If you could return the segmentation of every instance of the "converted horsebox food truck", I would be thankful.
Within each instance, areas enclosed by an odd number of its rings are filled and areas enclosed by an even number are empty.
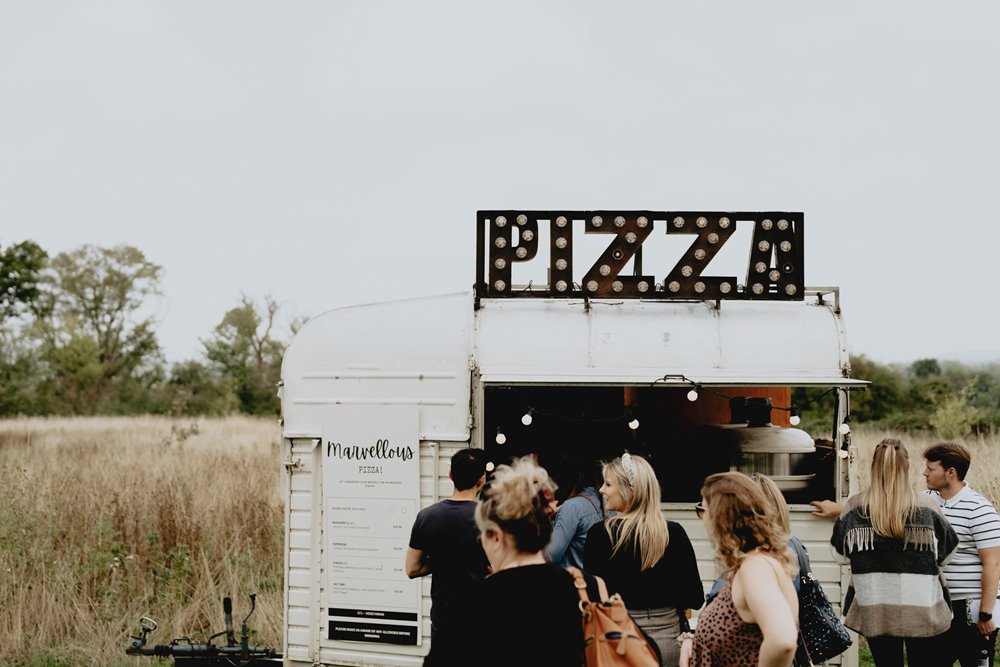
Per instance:
[[[804,286],[802,213],[789,212],[531,211],[479,211],[473,291],[341,308],[321,314],[297,332],[283,359],[281,389],[286,502],[284,663],[288,665],[382,665],[418,667],[430,649],[430,577],[410,580],[404,572],[404,558],[414,517],[420,509],[452,494],[448,460],[457,449],[484,448],[489,469],[530,452],[551,471],[567,451],[603,460],[628,451],[649,457],[663,486],[663,516],[682,524],[694,543],[705,591],[716,577],[711,543],[693,508],[704,476],[724,469],[766,473],[776,481],[790,503],[793,531],[808,547],[815,575],[839,609],[850,571],[834,562],[829,547],[832,521],[812,516],[811,499],[846,499],[855,483],[855,457],[849,433],[849,390],[865,385],[851,376],[838,288]],[[799,429],[793,389],[822,388],[835,398],[822,432],[809,435]],[[725,244],[749,239],[747,272],[742,277],[706,275],[705,267]],[[658,236],[690,243],[674,266],[643,267],[643,249]],[[857,665],[856,643],[835,664]],[[579,257],[584,241],[600,241],[594,256]],[[547,265],[537,257],[540,245],[549,253]],[[535,276],[514,285],[514,274]]]

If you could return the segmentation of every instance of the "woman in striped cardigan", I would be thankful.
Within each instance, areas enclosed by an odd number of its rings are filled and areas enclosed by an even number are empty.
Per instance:
[[[908,664],[935,667],[949,663],[942,659],[942,647],[951,623],[951,609],[946,586],[941,575],[941,565],[951,557],[958,544],[957,536],[933,499],[915,492],[909,480],[909,459],[907,450],[898,439],[884,439],[876,447],[872,463],[870,487],[848,499],[834,527],[831,543],[837,557],[852,566],[852,583],[847,595],[845,625],[867,638],[876,667],[902,666],[905,646]]]

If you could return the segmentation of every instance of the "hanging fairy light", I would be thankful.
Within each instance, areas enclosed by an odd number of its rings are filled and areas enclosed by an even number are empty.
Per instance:
[[[699,396],[700,384],[695,384],[693,388],[687,393],[687,399],[692,402],[698,401]]]
[[[506,436],[498,426],[497,431],[495,438],[495,442],[499,445],[505,444],[507,440]]]
[[[846,435],[851,433],[850,419],[849,415],[845,416],[844,420],[839,426],[839,431],[842,435]]]
[[[639,429],[639,421],[632,411],[628,410],[627,416],[629,420],[627,423],[628,427],[633,431]]]
[[[532,408],[528,408],[528,411],[522,416],[521,421],[524,426],[529,426],[532,424],[534,411]]]

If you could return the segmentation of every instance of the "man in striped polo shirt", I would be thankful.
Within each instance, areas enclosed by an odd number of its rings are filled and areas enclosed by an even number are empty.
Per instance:
[[[959,537],[959,546],[953,558],[943,568],[952,601],[953,616],[948,645],[954,659],[958,659],[962,667],[976,667],[984,649],[988,649],[988,664],[993,665],[997,627],[993,614],[1000,584],[1000,517],[992,504],[963,481],[971,463],[971,453],[960,444],[940,443],[927,449],[923,454],[927,462],[923,473],[930,494],[936,497],[942,510]]]

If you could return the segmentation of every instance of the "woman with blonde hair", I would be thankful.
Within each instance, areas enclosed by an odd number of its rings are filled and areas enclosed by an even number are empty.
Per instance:
[[[898,439],[884,439],[876,446],[871,467],[871,483],[867,489],[848,498],[834,526],[831,544],[838,558],[852,567],[852,584],[847,595],[845,625],[866,637],[875,663],[879,667],[903,665],[904,644],[908,665],[932,665],[951,664],[941,656],[951,622],[951,607],[940,571],[941,565],[948,561],[959,544],[956,534],[932,497],[915,492],[910,482],[908,451]]]
[[[790,515],[787,504],[780,489],[774,481],[766,475],[759,473],[753,473],[748,477],[759,485],[765,497],[771,504],[774,511],[774,518],[778,527],[787,537],[791,537],[791,528]]]
[[[700,608],[705,599],[694,551],[688,536],[679,523],[665,521],[660,509],[661,489],[653,469],[643,457],[626,453],[603,465],[603,484],[600,489],[606,511],[612,514],[588,531],[584,552],[584,565],[587,572],[604,578],[609,594],[620,594],[635,621],[658,646],[663,665],[678,666],[679,648],[676,643],[684,610]]]
[[[788,537],[774,519],[772,506],[758,484],[742,473],[726,472],[709,475],[701,490],[702,501],[695,507],[716,549],[716,563],[724,578],[722,589],[700,615],[694,636],[682,636],[682,667],[709,667],[722,664],[740,665],[749,664],[765,667],[787,667],[792,664],[796,649],[798,602],[791,578],[797,567],[787,547]]]
[[[467,631],[469,664],[506,666],[519,663],[579,667],[583,659],[583,637],[578,595],[572,574],[546,560],[543,551],[552,534],[551,503],[555,486],[546,471],[526,457],[498,467],[480,499],[475,515],[484,550],[491,564],[492,574],[479,583],[480,589],[471,597],[482,603],[467,614],[469,625]],[[542,635],[546,641],[531,641]]]
[[[808,566],[809,562],[808,553],[805,546],[799,538],[792,534],[789,508],[784,496],[777,484],[769,476],[759,473],[750,474],[751,480],[756,482],[773,509],[776,526],[787,539],[789,549],[793,559],[792,565],[794,572],[792,579],[794,588],[798,593],[800,586],[799,555]]]

